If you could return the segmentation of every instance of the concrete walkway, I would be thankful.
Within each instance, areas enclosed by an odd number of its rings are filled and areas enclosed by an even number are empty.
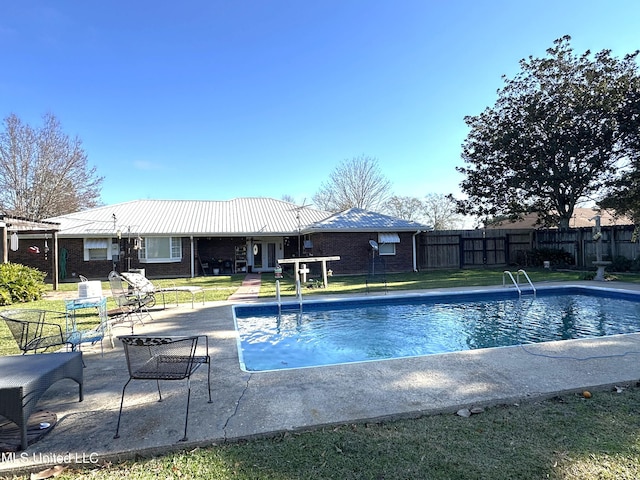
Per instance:
[[[232,302],[237,303],[258,300],[261,282],[261,274],[249,273],[245,277],[240,287],[227,299]]]
[[[152,311],[153,320],[135,329],[137,334],[166,335],[205,334],[209,336],[212,372],[213,403],[207,403],[206,370],[200,369],[191,381],[192,390],[188,442],[179,442],[184,426],[186,402],[186,382],[164,382],[162,386],[164,401],[158,404],[155,382],[133,381],[127,388],[119,440],[114,438],[121,392],[128,375],[122,347],[117,341],[114,350],[106,345],[103,357],[98,346],[85,349],[85,390],[83,402],[77,402],[77,385],[69,380],[58,381],[42,398],[38,406],[58,414],[58,423],[50,433],[14,459],[6,457],[0,465],[0,473],[42,469],[48,465],[113,461],[259,436],[326,425],[454,412],[460,408],[514,403],[588,389],[593,391],[637,382],[639,375],[640,334],[620,335],[598,339],[572,340],[534,345],[477,350],[412,358],[270,372],[247,372],[240,369],[231,302],[210,302],[192,309],[189,305]],[[129,333],[127,328],[117,328],[115,335]]]

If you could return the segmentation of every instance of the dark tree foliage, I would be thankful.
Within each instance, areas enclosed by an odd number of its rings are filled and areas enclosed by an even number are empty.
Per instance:
[[[631,169],[627,171],[618,179],[612,183],[610,192],[597,204],[602,208],[614,211],[616,215],[625,216],[632,220],[635,225],[640,225],[640,166],[634,165]]]
[[[0,132],[0,212],[25,218],[40,219],[56,216],[97,206],[100,199],[100,189],[103,178],[96,175],[96,169],[88,167],[87,156],[78,137],[72,139],[62,132],[59,121],[51,114],[44,115],[42,127],[36,129],[22,122],[16,115],[13,114],[4,119],[4,130]]]
[[[626,134],[630,147],[629,163],[628,168],[622,169],[619,176],[611,182],[606,195],[599,203],[600,207],[614,210],[617,214],[626,216],[631,219],[636,225],[640,225],[640,105],[640,80],[637,80],[634,90],[621,110],[619,118],[621,127]]]
[[[542,223],[568,228],[576,204],[594,197],[614,178],[622,163],[634,155],[627,128],[621,123],[623,111],[638,79],[637,52],[620,59],[612,56],[608,49],[591,56],[590,50],[579,56],[573,53],[569,35],[555,41],[544,59],[531,57],[520,61],[521,71],[512,79],[503,78],[506,85],[498,91],[497,104],[478,115],[464,118],[470,131],[463,145],[462,157],[466,165],[456,169],[467,177],[460,185],[468,199],[458,201],[459,213],[484,217],[505,216],[514,220],[526,213],[537,212]]]

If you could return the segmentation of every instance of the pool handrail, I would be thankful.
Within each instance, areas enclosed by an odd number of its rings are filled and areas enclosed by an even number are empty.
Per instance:
[[[303,303],[302,296],[302,291],[300,279],[296,279],[296,297],[298,300],[300,307],[301,309],[302,307],[302,301]]]
[[[512,281],[519,295],[521,295],[521,290],[518,285],[518,284],[510,271],[506,270],[503,273],[503,286],[506,286],[505,275],[508,275]]]
[[[276,300],[278,307],[279,314],[281,314],[281,303],[280,284],[280,280],[276,280],[275,284],[276,290]]]
[[[536,289],[525,270],[521,269],[520,268],[517,272],[517,280],[519,283],[519,278],[520,274],[524,274],[522,275],[524,276],[531,287],[533,291],[534,295],[536,295]]]

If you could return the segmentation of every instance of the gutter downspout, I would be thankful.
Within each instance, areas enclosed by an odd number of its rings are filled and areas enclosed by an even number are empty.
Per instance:
[[[421,232],[422,231],[418,231],[412,235],[412,261],[413,271],[416,272],[418,271],[417,266],[417,245],[416,238]]]

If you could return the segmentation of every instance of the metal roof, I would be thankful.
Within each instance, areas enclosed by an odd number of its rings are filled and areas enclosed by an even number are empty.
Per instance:
[[[36,220],[8,215],[0,214],[0,227],[6,227],[10,231],[56,231],[59,229],[59,225],[54,222],[42,220]]]
[[[118,230],[123,234],[179,236],[255,236],[288,235],[318,231],[414,231],[431,229],[425,225],[355,208],[336,214],[271,198],[246,197],[223,201],[162,200],[138,200],[100,207],[47,219],[60,224],[58,237],[97,237],[114,236]]]
[[[327,217],[329,212],[269,198],[237,198],[232,200],[222,201],[161,200],[139,200],[99,207],[48,219],[60,223],[59,237],[88,237],[113,236],[119,229],[123,235],[132,234],[148,235],[203,236],[290,235],[312,223]]]
[[[414,222],[358,208],[353,208],[332,215],[309,226],[304,233],[310,233],[324,231],[359,231],[364,232],[368,231],[373,232],[389,231],[393,232],[406,231],[410,231],[414,232],[419,231],[432,230],[432,227]]]

